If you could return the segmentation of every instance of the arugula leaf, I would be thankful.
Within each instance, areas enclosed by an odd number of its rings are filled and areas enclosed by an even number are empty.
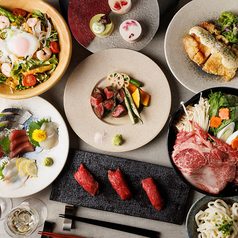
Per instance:
[[[0,165],[0,180],[3,180],[4,181],[5,176],[2,174],[4,173],[2,173],[5,166],[8,162],[9,161],[5,161],[1,164],[3,165]]]
[[[39,142],[35,141],[32,137],[32,134],[35,129],[40,129],[43,123],[45,122],[49,122],[49,120],[47,119],[43,119],[39,121],[28,121],[29,125],[28,130],[28,136],[31,142],[34,146],[36,146],[40,147]]]
[[[0,83],[2,83],[6,81],[7,80],[7,76],[6,78],[3,74],[0,74]]]
[[[8,135],[4,136],[0,141],[0,147],[1,145],[5,153],[6,154],[10,153],[10,148],[9,150],[10,142],[11,142],[8,137]]]

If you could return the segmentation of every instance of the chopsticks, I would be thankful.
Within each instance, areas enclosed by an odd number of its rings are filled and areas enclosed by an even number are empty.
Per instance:
[[[85,238],[83,237],[82,237],[70,235],[55,233],[42,231],[38,231],[38,234],[50,237],[59,238]]]
[[[143,236],[153,238],[157,238],[159,237],[159,233],[156,231],[149,230],[141,228],[134,227],[126,225],[119,224],[108,222],[96,220],[88,218],[79,217],[71,215],[63,214],[59,214],[59,217],[64,218],[71,219],[75,221],[78,221],[86,223],[104,227],[117,230],[126,232]]]

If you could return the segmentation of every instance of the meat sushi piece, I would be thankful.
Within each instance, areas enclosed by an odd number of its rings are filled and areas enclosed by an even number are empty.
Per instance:
[[[142,186],[143,188],[146,192],[149,199],[151,203],[157,210],[161,210],[164,204],[164,202],[161,196],[153,179],[154,178],[149,177],[149,178],[142,180]]]
[[[118,168],[115,173],[114,171],[108,170],[108,178],[112,186],[120,196],[122,200],[131,199],[132,199],[132,194],[130,189],[122,173]]]
[[[99,184],[93,177],[89,172],[84,166],[85,165],[81,164],[78,171],[74,174],[74,177],[79,184],[89,193],[93,196],[97,195],[99,192]]]
[[[20,154],[23,154],[27,152],[31,152],[34,151],[34,146],[29,142],[24,142],[26,143],[22,143],[19,145],[13,150],[8,154],[9,158],[13,158]]]

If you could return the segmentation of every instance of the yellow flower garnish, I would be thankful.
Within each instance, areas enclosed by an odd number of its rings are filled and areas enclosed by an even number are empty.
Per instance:
[[[47,135],[46,131],[41,129],[35,129],[32,134],[32,137],[35,141],[40,142],[44,141],[46,139]]]

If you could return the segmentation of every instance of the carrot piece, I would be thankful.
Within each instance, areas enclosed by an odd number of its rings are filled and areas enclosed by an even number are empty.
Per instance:
[[[222,123],[222,119],[220,117],[212,116],[210,123],[210,127],[215,127],[216,128]]]
[[[226,119],[230,119],[230,117],[229,112],[230,112],[229,108],[220,108],[219,111],[219,116],[222,120]]]
[[[237,149],[238,147],[238,138],[236,138],[231,141],[231,145],[233,149]]]

